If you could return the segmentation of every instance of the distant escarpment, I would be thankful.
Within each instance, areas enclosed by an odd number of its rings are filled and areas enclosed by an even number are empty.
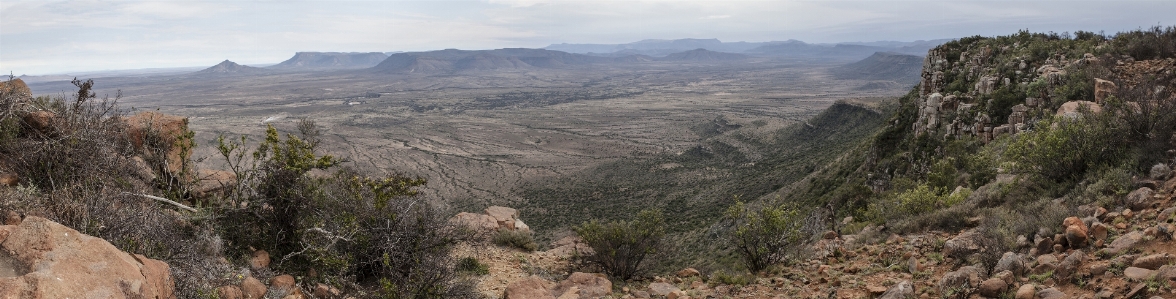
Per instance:
[[[700,48],[698,49],[683,52],[670,54],[659,60],[672,61],[731,61],[747,59],[749,56],[740,54],[717,52]]]
[[[371,69],[377,72],[388,73],[442,73],[471,71],[506,70],[550,69],[597,64],[642,62],[654,60],[644,56],[635,55],[622,57],[601,57],[539,49],[513,48],[490,50],[465,50],[449,49],[436,51],[403,53],[393,54]]]
[[[193,73],[193,75],[202,76],[218,76],[241,75],[248,75],[266,73],[266,69],[242,65],[236,63],[228,60],[225,60],[218,64],[200,71]]]
[[[876,52],[875,54],[860,61],[842,66],[832,70],[832,74],[839,79],[876,80],[887,80],[902,83],[908,83],[913,84],[919,82],[923,58],[915,55],[909,55],[891,52]]]
[[[293,57],[276,65],[267,67],[271,69],[353,69],[368,68],[378,64],[389,56],[379,52],[370,52],[366,53],[358,52],[297,52]]]

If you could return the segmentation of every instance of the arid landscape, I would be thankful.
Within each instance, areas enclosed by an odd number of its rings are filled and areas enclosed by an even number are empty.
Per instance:
[[[223,160],[215,151],[216,136],[249,135],[255,144],[269,123],[286,132],[294,132],[294,123],[303,118],[314,120],[325,135],[325,151],[349,159],[353,168],[376,172],[397,172],[429,179],[425,194],[439,202],[479,206],[515,203],[522,199],[516,189],[522,182],[568,174],[623,157],[679,153],[697,145],[705,138],[692,128],[722,117],[742,133],[769,139],[779,129],[808,118],[840,99],[897,96],[910,88],[911,82],[837,79],[830,70],[852,61],[756,57],[726,61],[657,61],[558,68],[500,69],[427,74],[378,73],[366,69],[325,71],[195,74],[144,78],[132,77],[94,78],[98,95],[122,94],[120,105],[138,110],[154,110],[188,117],[197,142],[194,158],[204,158],[199,167],[222,169]],[[35,93],[46,94],[71,88],[67,81],[30,84]]]

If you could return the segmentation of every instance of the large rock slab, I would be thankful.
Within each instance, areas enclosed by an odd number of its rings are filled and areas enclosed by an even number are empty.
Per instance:
[[[548,281],[537,276],[530,276],[530,277],[513,282],[507,285],[504,295],[504,299],[555,299],[556,297],[551,294],[551,289],[555,286],[554,282]]]
[[[612,293],[612,284],[605,275],[591,273],[575,272],[566,279],[558,284],[552,292],[554,294],[560,294],[561,297],[569,294],[572,289],[578,289],[578,296],[574,297],[583,299],[604,297]]]
[[[121,251],[103,239],[85,235],[62,225],[42,218],[30,216],[25,218],[19,225],[0,225],[0,298],[174,298],[174,283],[170,275],[169,266],[165,263],[138,255],[132,255]]]

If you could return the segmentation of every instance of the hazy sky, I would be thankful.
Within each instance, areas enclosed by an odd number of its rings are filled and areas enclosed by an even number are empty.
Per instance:
[[[646,39],[717,38],[724,41],[766,41],[795,39],[814,43],[891,40],[907,41],[979,35],[987,36],[1013,34],[1019,29],[1060,32],[1081,30],[1115,32],[1159,25],[1176,26],[1176,1],[815,1],[561,1],[557,0],[419,1],[35,1],[3,0],[0,4],[0,71],[34,75],[94,70],[192,66],[211,66],[225,59],[245,64],[277,63],[300,51],[412,51],[450,48],[481,49],[512,47],[541,47],[554,43],[624,43]]]

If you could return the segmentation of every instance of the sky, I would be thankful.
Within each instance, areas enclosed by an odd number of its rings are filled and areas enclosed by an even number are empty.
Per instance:
[[[280,62],[301,51],[379,52],[520,47],[540,48],[554,43],[625,43],[648,39],[717,38],[725,42],[743,41],[756,42],[794,39],[812,43],[927,40],[978,35],[986,36],[1007,35],[1025,29],[1035,32],[1071,32],[1080,30],[1111,33],[1154,26],[1176,26],[1176,1],[949,0],[801,1],[719,1],[627,0],[623,1],[553,0],[409,1],[309,1],[287,0],[245,1],[39,1],[5,0],[0,3],[0,71],[16,74],[41,75],[86,71],[199,66],[210,66],[227,59],[244,64],[267,64]]]

